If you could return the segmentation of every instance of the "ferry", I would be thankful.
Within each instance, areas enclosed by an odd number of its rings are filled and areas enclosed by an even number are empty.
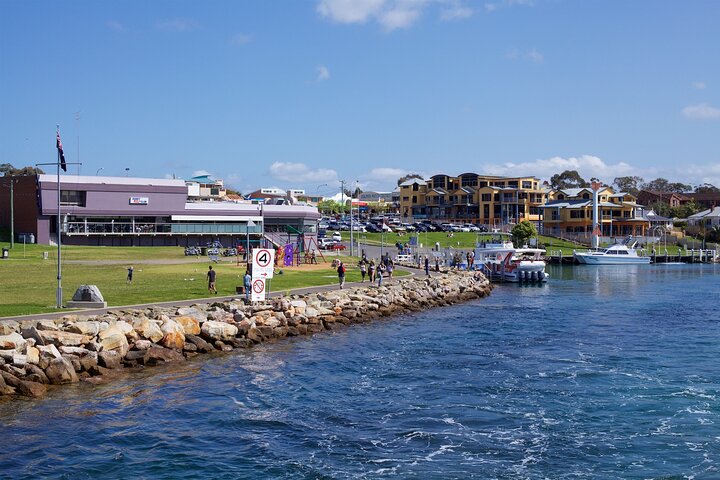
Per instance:
[[[513,282],[546,282],[550,276],[545,270],[546,263],[543,259],[544,249],[524,247],[520,248],[515,248],[510,238],[510,233],[495,231],[488,234],[489,238],[483,241],[478,241],[476,245],[474,263],[490,280]]]

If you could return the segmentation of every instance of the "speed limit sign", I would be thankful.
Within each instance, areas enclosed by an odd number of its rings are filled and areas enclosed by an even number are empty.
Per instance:
[[[252,270],[253,278],[262,278],[264,279],[273,278],[274,262],[275,251],[273,249],[259,248],[257,249],[253,249],[253,265]]]
[[[252,280],[251,291],[251,301],[264,301],[266,296],[265,284],[265,280],[261,278],[255,278]]]

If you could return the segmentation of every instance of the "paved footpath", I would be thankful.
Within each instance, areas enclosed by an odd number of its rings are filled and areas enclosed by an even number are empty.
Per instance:
[[[118,311],[134,309],[142,309],[153,306],[166,307],[177,307],[190,306],[194,304],[205,303],[224,302],[239,299],[244,299],[243,293],[230,296],[215,296],[195,299],[121,306],[114,306],[105,308],[85,309],[83,310],[71,309],[45,313],[11,317],[4,317],[0,318],[0,322],[11,320],[19,321],[26,320],[54,319],[69,315],[89,316],[106,314],[105,313],[111,311]],[[339,290],[337,282],[332,284],[313,287],[307,287],[290,290],[291,293],[301,295],[326,291]],[[353,286],[360,286],[369,285],[369,282],[346,282],[346,288]],[[287,290],[280,292],[271,292],[269,296],[271,298],[282,296]],[[401,268],[407,271],[414,275],[420,271],[413,268],[403,267]],[[383,284],[391,283],[401,277],[394,278],[390,281],[387,277],[383,280]]]

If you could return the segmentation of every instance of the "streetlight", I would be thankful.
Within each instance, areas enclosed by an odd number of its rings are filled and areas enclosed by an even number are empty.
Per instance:
[[[322,187],[326,187],[329,185],[326,183],[324,184],[318,185],[316,188],[316,193],[317,203],[319,203],[319,189]]]
[[[128,177],[129,176],[129,172],[130,168],[128,167],[126,167],[125,170],[126,177]]]
[[[104,167],[99,167],[101,168],[98,168],[96,172],[96,176],[98,176],[101,170],[102,172],[103,168]]]
[[[249,220],[246,225],[246,263],[249,263],[251,257],[250,256],[250,250],[249,233],[249,229],[250,227],[254,227],[257,225],[251,220]]]
[[[10,225],[11,229],[10,236],[10,249],[14,249],[14,184],[20,180],[14,178],[10,178],[9,181],[10,206]],[[6,186],[5,184],[1,186]]]

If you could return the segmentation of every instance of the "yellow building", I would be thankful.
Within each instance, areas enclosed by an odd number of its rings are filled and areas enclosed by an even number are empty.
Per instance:
[[[400,213],[404,222],[427,220],[437,223],[443,222],[484,224],[491,226],[499,226],[517,223],[524,220],[539,222],[542,217],[541,205],[548,200],[548,191],[542,188],[539,179],[531,176],[521,177],[502,177],[465,173],[455,177],[442,174],[433,175],[429,180],[410,179],[400,184]]]
[[[550,235],[561,235],[565,234],[588,237],[592,234],[593,214],[593,193],[591,188],[575,188],[554,191],[549,202],[542,207],[544,211],[543,232]],[[637,204],[637,198],[629,193],[617,193],[610,187],[601,187],[598,192],[599,210],[599,225],[602,236],[644,236],[650,226],[650,222],[646,216],[644,207]]]

